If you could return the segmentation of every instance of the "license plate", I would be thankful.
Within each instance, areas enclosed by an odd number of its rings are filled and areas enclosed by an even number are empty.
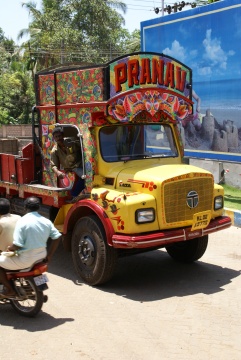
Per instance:
[[[199,229],[202,229],[208,226],[211,219],[211,211],[207,211],[203,212],[197,213],[193,215],[193,224],[191,230],[192,231]]]
[[[48,283],[48,278],[46,274],[44,274],[34,277],[35,284],[38,286],[45,284],[47,281]]]

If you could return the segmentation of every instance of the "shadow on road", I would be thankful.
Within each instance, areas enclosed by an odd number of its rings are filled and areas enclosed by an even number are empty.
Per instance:
[[[59,326],[65,323],[74,321],[74,318],[56,318],[42,311],[34,318],[27,318],[17,314],[10,304],[2,305],[0,310],[1,312],[0,326],[10,326],[14,329],[23,330],[30,332],[35,332],[48,330]]]
[[[69,252],[65,251],[62,245],[60,244],[50,263],[48,267],[48,272],[67,279],[73,281],[75,284],[78,278],[75,272],[73,263],[72,258],[71,252]]]
[[[102,286],[102,290],[129,298],[135,301],[143,302],[152,301],[174,297],[181,297],[201,293],[209,295],[217,292],[224,291],[223,287],[228,284],[236,277],[240,275],[239,271],[199,261],[194,263],[188,264],[179,263],[172,260],[166,252],[160,250],[144,254],[126,258],[120,259],[118,268],[115,277],[108,283]]]
[[[115,275],[111,281],[97,288],[100,290],[126,297],[135,301],[143,302],[164,299],[176,296],[180,297],[200,293],[207,294],[211,294],[222,291],[224,286],[228,284],[236,277],[240,275],[240,272],[232,269],[207,263],[200,261],[190,264],[184,264],[173,261],[169,255],[163,249],[146,253],[123,258],[119,259]],[[70,280],[75,284],[81,285],[82,283],[75,273],[72,261],[71,254],[66,252],[60,247],[49,269],[50,272],[54,274]]]
[[[114,294],[138,302],[149,302],[176,297],[183,297],[201,293],[208,295],[223,291],[225,286],[229,284],[236,277],[240,275],[240,271],[200,261],[192,264],[184,264],[173,261],[165,251],[161,250],[160,250],[119,259],[115,275],[111,281],[101,286],[98,286],[98,291]],[[44,309],[37,315],[36,319],[20,317],[10,305],[0,305],[0,326],[10,326],[15,329],[23,329],[29,332],[36,332],[51,329],[59,326],[65,323],[74,321],[74,318],[56,318],[45,312]],[[63,279],[63,287],[66,281],[71,281],[73,290],[74,296],[83,296],[83,286],[78,290],[75,286],[84,284],[78,278],[75,273],[71,257],[71,253],[66,253],[60,245],[49,267],[49,272]]]

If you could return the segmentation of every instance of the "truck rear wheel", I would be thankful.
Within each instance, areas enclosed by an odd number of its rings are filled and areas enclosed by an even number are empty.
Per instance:
[[[205,236],[186,241],[179,242],[168,246],[166,248],[167,253],[175,260],[188,263],[193,262],[201,258],[205,252],[207,248],[208,242],[208,235],[205,235]]]
[[[108,245],[106,241],[104,229],[99,219],[95,216],[90,216],[79,219],[74,228],[72,238],[72,256],[76,272],[84,282],[90,285],[99,285],[104,283],[111,279],[113,275],[117,261],[117,251]]]

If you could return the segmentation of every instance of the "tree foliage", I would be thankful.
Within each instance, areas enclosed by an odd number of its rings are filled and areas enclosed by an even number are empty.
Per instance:
[[[21,38],[27,34],[30,36],[30,41],[24,44],[27,56],[34,57],[38,59],[38,69],[44,68],[65,62],[70,62],[99,63],[108,61],[111,57],[123,54],[126,50],[125,41],[129,42],[131,36],[127,30],[123,29],[124,18],[116,9],[126,12],[126,5],[120,1],[116,0],[110,1],[104,0],[42,0],[42,9],[38,10],[35,3],[29,2],[23,4],[30,13],[32,20],[28,29],[21,30],[18,37]]]
[[[34,97],[33,86],[32,81],[28,74],[19,71],[13,72],[8,71],[0,76],[0,124],[10,124],[19,123],[17,124],[30,123],[31,121],[31,109],[34,103]]]
[[[29,123],[31,119],[31,109],[34,103],[34,98],[33,83],[28,71],[25,70],[25,66],[22,62],[22,57],[16,50],[13,40],[6,39],[1,28],[0,31],[0,96],[0,124]]]
[[[118,0],[42,0],[40,10],[34,1],[23,2],[23,6],[29,13],[31,20],[27,29],[20,30],[18,38],[24,41],[19,49],[12,40],[7,39],[0,27],[0,123],[30,123],[31,109],[35,101],[33,86],[33,80],[35,72],[44,68],[68,62],[76,62],[86,64],[103,63],[128,52],[138,51],[140,47],[140,33],[137,29],[131,34],[124,27],[124,14],[126,10],[126,4]]]
[[[31,118],[31,109],[35,100],[33,88],[34,75],[37,70],[69,62],[76,62],[85,64],[104,63],[126,53],[140,51],[140,31],[136,30],[131,33],[123,27],[124,23],[124,15],[127,9],[126,4],[119,0],[42,0],[40,9],[38,9],[36,3],[31,0],[23,3],[23,7],[28,11],[31,20],[27,29],[20,30],[18,38],[24,40],[28,35],[28,40],[22,43],[22,48],[17,47],[13,40],[6,38],[0,27],[0,124],[17,123],[29,123]],[[220,0],[196,0],[196,6],[203,6]]]

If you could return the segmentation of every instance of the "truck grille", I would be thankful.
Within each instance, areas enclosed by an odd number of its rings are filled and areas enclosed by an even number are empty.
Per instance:
[[[196,178],[181,180],[166,183],[163,190],[164,192],[164,207],[166,223],[172,223],[185,221],[192,220],[194,214],[203,211],[212,209],[213,195],[213,180],[212,176],[204,177],[205,178],[200,177]],[[187,196],[190,191],[195,191],[198,195],[198,205],[193,208],[188,207],[187,202]]]

